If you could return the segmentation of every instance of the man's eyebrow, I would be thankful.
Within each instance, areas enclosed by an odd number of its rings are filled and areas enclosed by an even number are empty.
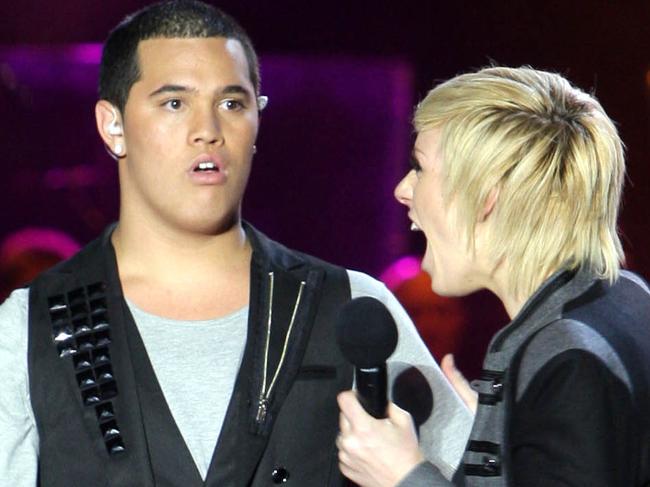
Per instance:
[[[251,94],[249,90],[240,85],[228,85],[220,92],[223,94],[241,94],[245,95],[250,98]]]
[[[182,85],[166,84],[150,93],[148,97],[154,97],[161,94],[166,93],[188,92],[192,92],[196,91],[195,89]]]
[[[150,93],[148,97],[154,97],[164,93],[193,92],[198,91],[194,88],[183,85],[166,84]],[[221,95],[236,94],[241,94],[246,96],[251,97],[250,91],[244,87],[240,85],[228,85],[221,90]]]

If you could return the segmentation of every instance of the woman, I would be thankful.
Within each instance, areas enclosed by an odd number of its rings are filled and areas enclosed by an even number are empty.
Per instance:
[[[341,433],[337,441],[341,472],[363,487],[409,487],[439,485],[610,486],[646,485],[650,480],[650,295],[647,285],[635,275],[619,269],[624,257],[616,228],[624,174],[623,148],[616,129],[597,101],[556,74],[532,70],[494,67],[456,77],[432,90],[418,106],[414,118],[417,137],[413,152],[413,168],[395,188],[396,199],[408,208],[413,230],[422,231],[428,240],[422,268],[431,275],[433,290],[440,295],[459,296],[489,288],[503,303],[512,321],[491,339],[480,380],[473,382],[471,391],[447,356],[441,367],[476,416],[463,461],[451,484],[419,451],[410,416],[391,403],[387,420],[376,420],[365,414],[351,391],[339,395]]]

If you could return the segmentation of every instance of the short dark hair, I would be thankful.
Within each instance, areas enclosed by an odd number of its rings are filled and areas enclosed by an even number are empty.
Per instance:
[[[196,0],[167,0],[146,7],[128,16],[111,31],[104,45],[100,67],[99,80],[99,97],[113,103],[122,113],[126,104],[131,87],[141,76],[136,49],[141,41],[154,38],[198,38],[221,37],[238,40],[243,47],[248,63],[250,79],[257,95],[259,94],[260,80],[258,58],[249,37],[242,27],[229,15],[217,8]]]

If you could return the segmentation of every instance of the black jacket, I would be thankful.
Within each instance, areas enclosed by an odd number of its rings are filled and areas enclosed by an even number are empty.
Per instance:
[[[462,463],[452,483],[445,480],[433,465],[424,463],[414,469],[398,487],[443,486],[447,485],[496,487],[515,486],[535,487],[574,486],[607,487],[650,486],[650,290],[638,276],[624,271],[613,286],[583,270],[576,273],[563,271],[550,278],[529,300],[513,321],[492,339],[484,363],[482,377],[472,384],[479,394],[479,403],[474,424]]]

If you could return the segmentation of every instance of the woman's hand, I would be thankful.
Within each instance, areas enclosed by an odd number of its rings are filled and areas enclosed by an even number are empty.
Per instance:
[[[394,487],[418,464],[425,459],[418,447],[418,442],[411,415],[391,402],[388,407],[388,418],[378,420],[367,414],[358,401],[353,391],[346,391],[339,394],[337,399],[341,412],[339,419],[340,433],[336,441],[339,452],[339,466],[342,473],[361,487]]]
[[[476,414],[478,402],[478,394],[472,388],[461,372],[456,368],[453,356],[452,354],[446,354],[441,361],[441,369],[443,373],[452,386],[473,414]]]

